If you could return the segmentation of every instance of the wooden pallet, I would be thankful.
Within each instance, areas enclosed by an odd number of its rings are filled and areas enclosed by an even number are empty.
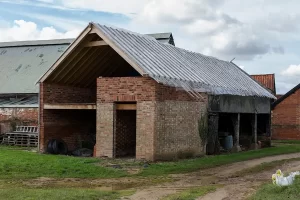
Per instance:
[[[15,146],[28,147],[37,147],[38,145],[38,136],[37,127],[32,126],[28,127],[24,126],[20,126],[18,127],[17,127],[15,132],[9,133],[4,134],[3,137],[1,145],[2,144]]]

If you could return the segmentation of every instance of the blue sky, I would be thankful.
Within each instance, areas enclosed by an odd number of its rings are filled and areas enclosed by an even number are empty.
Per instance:
[[[300,43],[299,24],[300,14],[299,10],[300,2],[296,0],[289,0],[288,4],[281,0],[254,0],[250,1],[228,0],[97,0],[0,0],[0,41],[8,41],[65,38],[72,38],[77,36],[90,21],[120,27],[141,33],[172,32],[175,39],[176,46],[227,60],[235,59],[235,63],[250,74],[275,73],[278,93],[284,93],[299,83],[300,73]]]

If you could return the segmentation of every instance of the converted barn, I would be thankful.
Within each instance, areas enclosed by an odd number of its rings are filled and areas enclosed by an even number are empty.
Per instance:
[[[233,136],[235,150],[246,148],[256,147],[261,137],[270,137],[270,101],[274,96],[233,63],[189,51],[167,44],[161,43],[151,37],[116,28],[112,28],[94,23],[90,23],[64,53],[40,79],[40,151],[45,152],[49,141],[53,139],[61,139],[66,143],[70,151],[83,146],[94,145],[96,157],[134,157],[138,159],[157,160],[196,156],[205,153],[207,143],[207,153],[218,153],[222,137]],[[261,130],[262,135],[258,135],[258,130]]]
[[[38,126],[38,97],[39,89],[37,84],[36,86],[36,81],[44,74],[74,40],[75,39],[57,39],[53,40],[26,41],[8,42],[4,42],[0,43],[0,135],[14,130],[17,125],[34,126]],[[163,43],[175,45],[172,33],[155,33],[148,35]]]
[[[296,86],[284,95],[279,98],[278,99],[278,100],[274,102],[272,106],[273,108],[272,129],[273,133],[272,138],[275,139],[281,139],[285,140],[292,139],[300,140],[300,84]]]

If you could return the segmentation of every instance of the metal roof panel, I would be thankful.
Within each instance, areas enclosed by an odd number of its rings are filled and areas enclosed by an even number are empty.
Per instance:
[[[193,52],[170,45],[159,42],[153,38],[147,36],[122,29],[114,28],[98,24],[93,24],[138,65],[144,71],[152,78],[161,83],[177,87],[181,87],[191,91],[206,91],[213,94],[226,94],[246,96],[257,96],[262,97],[275,98],[272,94],[255,81],[245,72],[233,63],[225,61],[212,57]]]

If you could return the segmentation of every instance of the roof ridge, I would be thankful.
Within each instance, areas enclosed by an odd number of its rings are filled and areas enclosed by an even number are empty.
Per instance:
[[[251,76],[256,76],[269,75],[275,75],[275,73],[268,73],[266,74],[251,74]]]
[[[60,39],[42,40],[36,40],[18,41],[4,42],[0,42],[0,48],[7,47],[12,47],[29,46],[35,46],[52,45],[69,44],[73,41],[74,41],[74,38],[68,38],[66,39]]]
[[[92,23],[98,25],[98,26],[102,26],[115,29],[121,31],[122,31],[138,36],[149,38],[154,41],[158,42],[160,44],[165,45],[169,45],[173,47],[174,48],[183,50],[190,53],[199,54],[202,56],[209,58],[211,58],[215,59],[219,61],[230,63],[231,63],[230,61],[222,60],[218,58],[211,56],[205,55],[201,53],[189,50],[179,47],[169,44],[162,43],[158,41],[153,37],[150,36],[146,34],[143,34],[135,32],[122,28],[116,27],[109,25],[102,25],[98,23]]]
[[[284,100],[292,94],[299,89],[300,89],[300,83],[298,84],[286,93],[283,95],[272,104],[272,109],[273,109]]]

